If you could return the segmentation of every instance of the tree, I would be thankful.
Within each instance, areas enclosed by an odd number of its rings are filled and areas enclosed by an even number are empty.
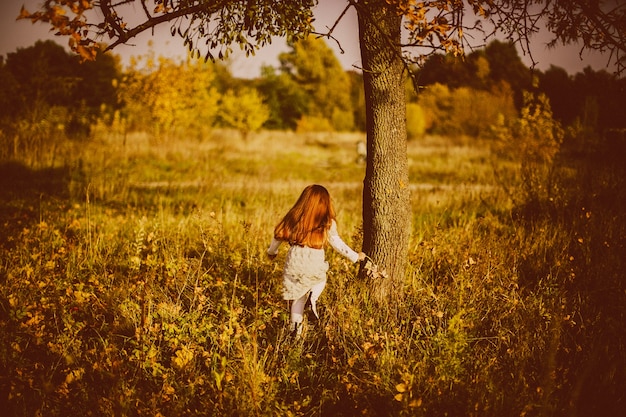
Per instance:
[[[582,118],[589,110],[590,100],[595,102],[596,111],[601,110],[595,117],[594,123],[603,130],[609,128],[624,128],[626,125],[626,97],[625,93],[626,83],[626,77],[616,80],[610,74],[605,71],[594,71],[588,67],[574,76],[574,89],[579,95],[577,99],[580,107],[579,114]],[[592,120],[587,120],[588,123]]]
[[[436,84],[443,84],[453,88],[468,85],[472,78],[472,74],[469,73],[469,69],[465,62],[452,54],[442,55],[444,54],[434,54],[425,60],[424,64],[416,71],[417,79],[420,87]]]
[[[264,97],[269,108],[270,112],[269,118],[265,125],[271,129],[295,129],[302,116],[306,114],[309,104],[310,99],[302,89],[287,73],[278,73],[273,67],[262,67],[262,75],[259,81],[258,88]]]
[[[161,57],[156,61],[151,57],[142,70],[137,69],[134,62],[127,72],[120,88],[119,94],[125,108],[122,117],[125,124],[128,128],[151,130],[158,135],[168,135],[184,132],[195,132],[200,139],[206,128],[212,126],[217,115],[217,104],[220,96],[212,83],[215,78],[214,65],[195,58],[188,58],[185,63],[178,64],[169,59]]]
[[[499,29],[527,49],[542,17],[547,21],[547,26],[554,34],[554,44],[581,40],[584,48],[609,52],[621,71],[626,63],[626,5],[619,4],[610,9],[605,7],[607,2],[582,0],[538,0],[528,7],[528,1],[510,0],[351,0],[346,2],[346,9],[355,7],[358,17],[366,107],[368,155],[363,198],[364,237],[363,248],[379,266],[385,267],[396,283],[403,282],[411,226],[406,145],[404,75],[409,63],[421,63],[424,56],[439,51],[462,54],[472,37],[464,35],[470,30],[482,30],[477,24],[467,27],[465,20],[489,22],[495,30]],[[129,41],[138,34],[170,21],[172,35],[178,33],[192,52],[209,58],[227,55],[232,45],[237,44],[248,54],[270,42],[273,36],[287,37],[288,41],[306,38],[313,30],[313,8],[316,0],[242,0],[220,1],[186,0],[156,0],[156,7],[149,9],[145,0],[130,0],[114,3],[110,0],[48,0],[34,14],[22,9],[21,18],[50,23],[59,33],[69,36],[70,47],[85,58],[93,58],[100,38],[107,37],[112,41],[110,48]],[[88,13],[94,7],[99,7],[101,17],[95,24],[88,21],[94,16]],[[414,58],[402,52],[411,48],[419,48]],[[144,17],[137,22],[135,10],[141,10]],[[331,38],[335,24],[324,36]],[[403,21],[407,36],[401,37]]]
[[[14,119],[20,112],[20,102],[19,104],[16,99],[20,97],[19,92],[20,87],[18,82],[13,74],[6,66],[1,56],[0,58],[0,125],[3,125],[5,121]]]
[[[350,79],[351,93],[351,97],[353,112],[354,127],[358,130],[364,132],[366,128],[365,101],[363,89],[363,80],[362,76],[359,72],[352,70],[347,72]]]
[[[392,277],[403,279],[406,265],[411,227],[411,213],[408,170],[405,93],[404,89],[405,67],[401,57],[401,16],[394,7],[390,7],[385,0],[379,0],[364,4],[359,3],[357,8],[366,106],[367,155],[363,197],[363,250],[378,264],[382,263]],[[379,293],[381,301],[388,297],[392,285],[385,285]]]
[[[352,130],[354,126],[350,90],[350,79],[331,50],[323,40],[310,36],[307,38],[291,44],[291,51],[280,54],[279,58],[281,65],[281,70],[286,73],[302,88],[309,99],[307,115],[316,118],[322,118],[327,120],[335,130]]]
[[[53,41],[37,41],[33,46],[18,49],[14,52],[7,54],[6,62],[0,66],[0,135],[0,146],[7,157],[29,159],[31,164],[48,164],[56,159],[60,141],[66,138],[85,138],[90,132],[95,121],[102,117],[104,113],[114,109],[117,103],[115,82],[120,78],[119,65],[111,53],[99,54],[97,60],[88,62],[81,65],[78,58]]]
[[[493,41],[486,47],[485,52],[486,57],[489,63],[491,80],[497,83],[505,82],[509,84],[515,93],[515,98],[516,104],[520,109],[523,105],[523,91],[529,90],[532,86],[532,75],[524,65],[519,56],[514,44],[511,42],[505,43],[497,41]]]
[[[257,131],[267,120],[269,116],[269,109],[264,103],[257,90],[250,88],[244,88],[235,93],[231,90],[227,91],[221,98],[218,113],[219,120],[224,126],[236,129],[240,132],[244,140],[248,138],[250,132]]]
[[[563,68],[552,66],[545,73],[540,76],[539,83],[540,88],[550,100],[552,110],[556,119],[565,125],[571,124],[575,119],[579,112],[578,98],[576,97],[579,95],[574,88],[574,82]]]

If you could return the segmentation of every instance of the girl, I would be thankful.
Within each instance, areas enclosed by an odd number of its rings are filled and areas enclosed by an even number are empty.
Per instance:
[[[322,185],[311,185],[306,187],[295,204],[278,224],[275,228],[273,238],[267,252],[270,259],[274,259],[282,242],[287,242],[290,246],[286,258],[283,274],[283,299],[292,301],[291,308],[291,321],[290,330],[297,335],[301,334],[304,309],[309,295],[312,312],[319,318],[315,304],[326,284],[326,273],[329,267],[325,260],[324,247],[327,242],[336,250],[353,262],[364,260],[366,255],[362,252],[358,253],[345,244],[338,234],[335,219],[335,214],[328,191]]]

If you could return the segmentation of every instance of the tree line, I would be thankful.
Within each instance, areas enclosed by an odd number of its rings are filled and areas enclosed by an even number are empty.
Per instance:
[[[98,124],[118,132],[145,131],[161,136],[191,135],[204,136],[210,128],[225,127],[238,129],[244,137],[257,129],[310,131],[365,131],[365,104],[362,75],[354,70],[345,71],[331,50],[323,40],[310,37],[290,45],[290,51],[280,54],[278,67],[264,67],[257,79],[239,79],[233,76],[226,62],[189,58],[182,62],[157,56],[154,49],[143,56],[133,57],[127,68],[122,68],[120,57],[110,53],[101,53],[96,60],[83,62],[53,41],[41,41],[0,58],[0,133],[3,159],[20,159],[23,154],[32,160],[47,147],[57,146],[59,139],[88,139]],[[410,140],[428,134],[481,138],[488,137],[499,115],[510,118],[517,117],[524,105],[523,94],[528,91],[547,97],[554,119],[575,132],[598,136],[607,130],[625,128],[626,81],[603,70],[595,71],[588,67],[581,73],[570,75],[562,68],[553,66],[544,72],[529,69],[520,59],[514,44],[494,40],[483,49],[474,51],[463,59],[441,54],[432,54],[421,68],[413,68],[406,82],[407,110],[407,133]]]
[[[518,115],[524,104],[523,99],[524,91],[547,96],[555,120],[565,127],[572,126],[583,127],[587,130],[600,135],[610,129],[625,128],[626,79],[618,77],[604,70],[594,71],[590,66],[571,76],[565,69],[553,65],[545,71],[530,70],[521,60],[513,43],[493,41],[483,49],[474,51],[461,60],[451,55],[435,55],[430,57],[422,68],[416,71],[414,81],[426,87],[422,100],[415,100],[435,109],[433,120],[429,126],[430,133],[449,134],[465,134],[471,136],[480,136],[488,126],[476,119],[488,119],[489,124],[495,120],[494,110],[509,115]],[[451,110],[460,118],[454,122],[443,116]],[[472,106],[476,117],[473,122],[466,119]],[[485,100],[492,100],[493,106],[486,105]],[[434,93],[428,91],[428,87],[435,89]]]

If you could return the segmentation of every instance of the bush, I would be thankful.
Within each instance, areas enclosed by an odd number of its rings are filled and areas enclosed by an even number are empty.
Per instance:
[[[538,205],[553,201],[557,193],[557,185],[554,181],[554,172],[556,159],[564,136],[564,132],[559,123],[553,119],[548,98],[544,95],[534,96],[529,93],[524,93],[524,105],[520,117],[515,119],[507,119],[502,116],[493,127],[493,133],[495,137],[492,149],[501,160],[512,162],[515,168],[510,171],[497,167],[497,176],[504,187],[507,188],[515,204],[521,207],[525,207],[530,211],[526,214],[532,215],[532,211],[538,209]]]
[[[441,84],[433,84],[419,94],[418,103],[425,113],[428,132],[434,134],[454,137],[463,135],[476,138],[489,136],[491,126],[501,114],[505,118],[515,117],[516,113],[510,88],[503,87],[501,91],[497,90],[490,92],[463,87],[453,89]]]

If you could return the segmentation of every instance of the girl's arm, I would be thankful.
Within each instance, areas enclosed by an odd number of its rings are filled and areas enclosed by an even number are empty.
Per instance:
[[[344,256],[351,260],[353,263],[363,259],[364,255],[362,256],[351,248],[342,240],[337,231],[336,221],[335,223],[334,219],[328,234],[329,242],[334,249]]]

